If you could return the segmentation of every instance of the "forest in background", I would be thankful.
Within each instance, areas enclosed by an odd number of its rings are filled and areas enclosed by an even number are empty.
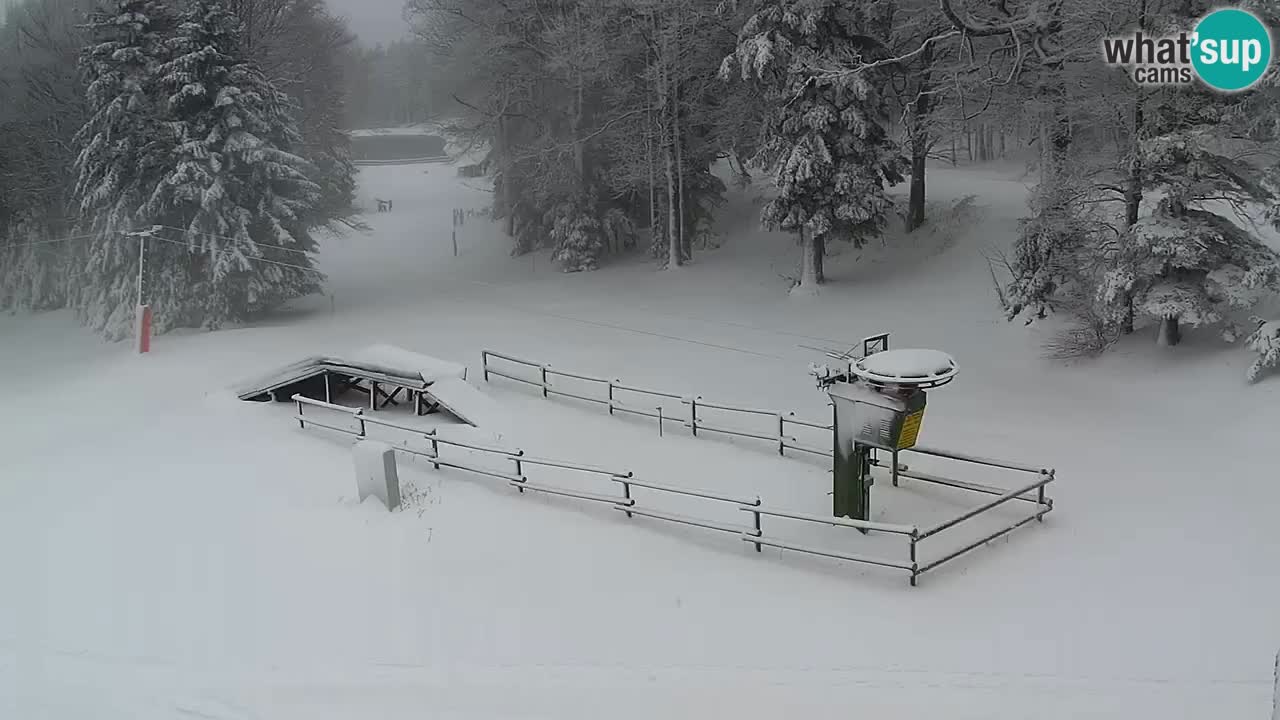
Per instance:
[[[534,0],[409,0],[408,17],[437,70],[436,95],[447,85],[454,132],[489,148],[486,167],[495,179],[494,209],[518,253],[549,246],[566,270],[591,270],[645,238],[650,252],[670,269],[692,260],[712,231],[711,218],[726,189],[711,167],[725,160],[741,182],[765,180],[774,190],[760,217],[765,226],[787,232],[799,246],[798,290],[811,291],[824,282],[823,261],[829,243],[863,244],[900,218],[909,232],[927,223],[927,160],[956,155],[956,143],[976,161],[991,160],[1012,145],[1030,150],[1039,180],[1012,253],[991,259],[1001,302],[1009,318],[1033,322],[1056,312],[1075,321],[1048,349],[1056,358],[1098,354],[1135,329],[1151,326],[1159,344],[1177,345],[1186,326],[1216,326],[1228,342],[1243,338],[1272,364],[1277,360],[1276,325],[1248,313],[1273,301],[1280,288],[1280,259],[1265,238],[1277,226],[1279,83],[1275,67],[1250,91],[1223,95],[1204,86],[1146,86],[1104,62],[1100,39],[1141,31],[1152,37],[1189,30],[1216,5],[1200,0],[780,0],[553,2]],[[1243,3],[1275,28],[1279,16],[1272,2]],[[909,182],[907,207],[896,209],[886,189]]]
[[[1280,289],[1280,261],[1264,237],[1280,221],[1276,70],[1248,92],[1226,95],[1202,87],[1144,86],[1103,62],[1099,39],[1140,30],[1152,36],[1190,29],[1213,5],[1202,0],[1004,0],[409,0],[404,11],[413,39],[360,49],[318,0],[189,0],[223,8],[234,18],[226,51],[287,98],[277,149],[304,162],[284,162],[316,186],[285,242],[269,219],[245,223],[244,241],[233,242],[234,213],[199,227],[175,199],[164,225],[182,233],[164,267],[184,267],[168,280],[173,306],[183,306],[184,285],[209,289],[238,284],[239,298],[219,310],[187,304],[172,326],[240,320],[256,308],[319,289],[308,232],[346,216],[353,182],[341,128],[434,121],[462,145],[484,151],[483,169],[494,181],[493,213],[518,254],[548,247],[564,271],[594,270],[623,253],[646,253],[671,270],[714,248],[714,214],[728,190],[714,167],[725,162],[735,183],[772,186],[760,220],[797,244],[796,291],[813,292],[824,282],[823,259],[832,243],[863,244],[899,221],[911,232],[927,223],[929,159],[987,161],[1003,156],[1029,157],[1039,180],[1013,251],[991,263],[1005,314],[1029,322],[1055,314],[1075,321],[1049,351],[1061,357],[1099,353],[1139,327],[1151,327],[1160,344],[1177,345],[1185,326],[1215,325],[1229,341],[1243,338],[1274,362],[1280,342],[1260,316]],[[79,20],[95,8],[89,1],[25,0],[0,30],[0,86],[11,99],[0,110],[0,302],[34,309],[75,305],[94,327],[120,329],[131,260],[105,252],[125,227],[147,227],[155,218],[86,197],[95,176],[119,181],[106,155],[86,181],[86,126],[103,119],[87,90],[94,68],[86,53],[97,41]],[[31,244],[77,233],[102,234],[102,253]],[[157,172],[178,163],[177,143],[149,148]],[[271,184],[246,188],[234,208],[252,207]],[[1263,0],[1243,4],[1276,26],[1277,9]],[[907,183],[905,207],[896,207],[887,190]],[[154,91],[165,106],[165,80],[157,76]],[[144,75],[173,59],[158,56]]]

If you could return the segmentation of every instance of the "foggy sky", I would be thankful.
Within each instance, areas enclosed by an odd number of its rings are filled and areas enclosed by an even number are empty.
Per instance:
[[[407,33],[408,27],[402,18],[404,0],[325,0],[333,13],[348,18],[350,28],[357,36],[361,45],[372,46],[378,43],[385,43],[399,38]]]

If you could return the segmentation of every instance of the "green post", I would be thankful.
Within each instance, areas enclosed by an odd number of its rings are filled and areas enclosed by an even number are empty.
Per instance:
[[[839,440],[840,436],[837,418],[833,417],[834,450],[833,457],[833,516],[862,520],[869,520],[870,459],[869,452],[871,447],[857,443],[851,443],[847,446]]]

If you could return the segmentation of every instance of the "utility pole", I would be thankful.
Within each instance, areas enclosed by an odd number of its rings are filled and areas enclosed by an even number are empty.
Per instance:
[[[143,303],[143,293],[146,241],[162,228],[157,225],[149,229],[124,233],[124,237],[136,237],[139,241],[139,251],[135,322],[135,336],[137,344],[137,349],[140,354],[149,352],[152,320],[152,312],[150,306]]]

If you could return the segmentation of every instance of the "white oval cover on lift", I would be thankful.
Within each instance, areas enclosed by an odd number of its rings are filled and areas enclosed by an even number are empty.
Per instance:
[[[858,361],[855,366],[855,374],[874,380],[901,380],[909,382],[925,382],[945,378],[955,374],[957,368],[955,360],[949,355],[938,350],[905,348],[875,353]]]

